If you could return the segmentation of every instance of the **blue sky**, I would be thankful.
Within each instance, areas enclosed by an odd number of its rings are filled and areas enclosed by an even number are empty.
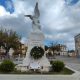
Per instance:
[[[68,4],[69,5],[74,5],[80,0],[65,0]]]
[[[56,42],[66,44],[69,49],[74,49],[75,46],[74,41],[74,36],[79,33],[80,33],[80,0],[42,0],[44,1],[39,0],[40,17],[40,20],[43,33],[44,31],[45,37],[45,43],[48,44],[50,42]],[[0,0],[0,24],[3,28],[12,29],[15,31],[17,31],[18,34],[22,36],[22,42],[26,42],[29,32],[30,33],[32,25],[31,24],[31,20],[27,18],[24,17],[25,14],[33,14],[34,7],[36,2],[36,0]]]
[[[7,11],[11,13],[12,14],[15,10],[14,5],[12,0],[0,0],[0,5],[4,7],[6,10]]]

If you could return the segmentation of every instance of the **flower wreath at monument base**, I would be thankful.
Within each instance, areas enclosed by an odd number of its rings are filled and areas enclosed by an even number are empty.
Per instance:
[[[42,58],[42,57],[44,54],[44,49],[40,47],[36,46],[32,48],[30,53],[31,57],[35,58],[33,59],[38,59]]]

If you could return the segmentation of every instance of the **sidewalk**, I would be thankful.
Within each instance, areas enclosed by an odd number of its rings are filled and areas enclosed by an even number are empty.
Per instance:
[[[9,75],[5,75],[1,74],[0,76],[0,80],[80,80],[80,73],[76,72],[78,73],[71,75],[11,75],[13,74]]]

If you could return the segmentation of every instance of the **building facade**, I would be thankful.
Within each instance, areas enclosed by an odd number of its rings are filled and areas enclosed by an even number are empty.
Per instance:
[[[79,34],[74,37],[75,41],[75,51],[77,56],[79,57],[80,55],[80,34]]]
[[[67,53],[67,46],[66,45],[62,45],[61,43],[60,48],[60,55],[65,56],[69,55]]]
[[[51,52],[53,56],[54,55],[67,56],[68,55],[67,46],[63,44],[58,44],[55,46],[53,46],[53,50],[49,49],[48,48],[47,53]]]

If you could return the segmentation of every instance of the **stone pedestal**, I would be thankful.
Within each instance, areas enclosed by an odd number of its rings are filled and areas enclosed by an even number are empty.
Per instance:
[[[28,48],[28,52],[27,50],[26,56],[23,61],[23,64],[16,65],[18,66],[16,67],[22,71],[28,71],[32,69],[34,70],[45,71],[49,71],[50,64],[47,58],[46,57],[45,53],[44,52],[44,56],[41,58],[37,60],[33,59],[30,55],[30,52],[33,47],[38,46],[44,49],[44,44],[43,43],[45,38],[43,33],[40,31],[36,32],[31,32],[28,38],[28,44],[27,42]]]

